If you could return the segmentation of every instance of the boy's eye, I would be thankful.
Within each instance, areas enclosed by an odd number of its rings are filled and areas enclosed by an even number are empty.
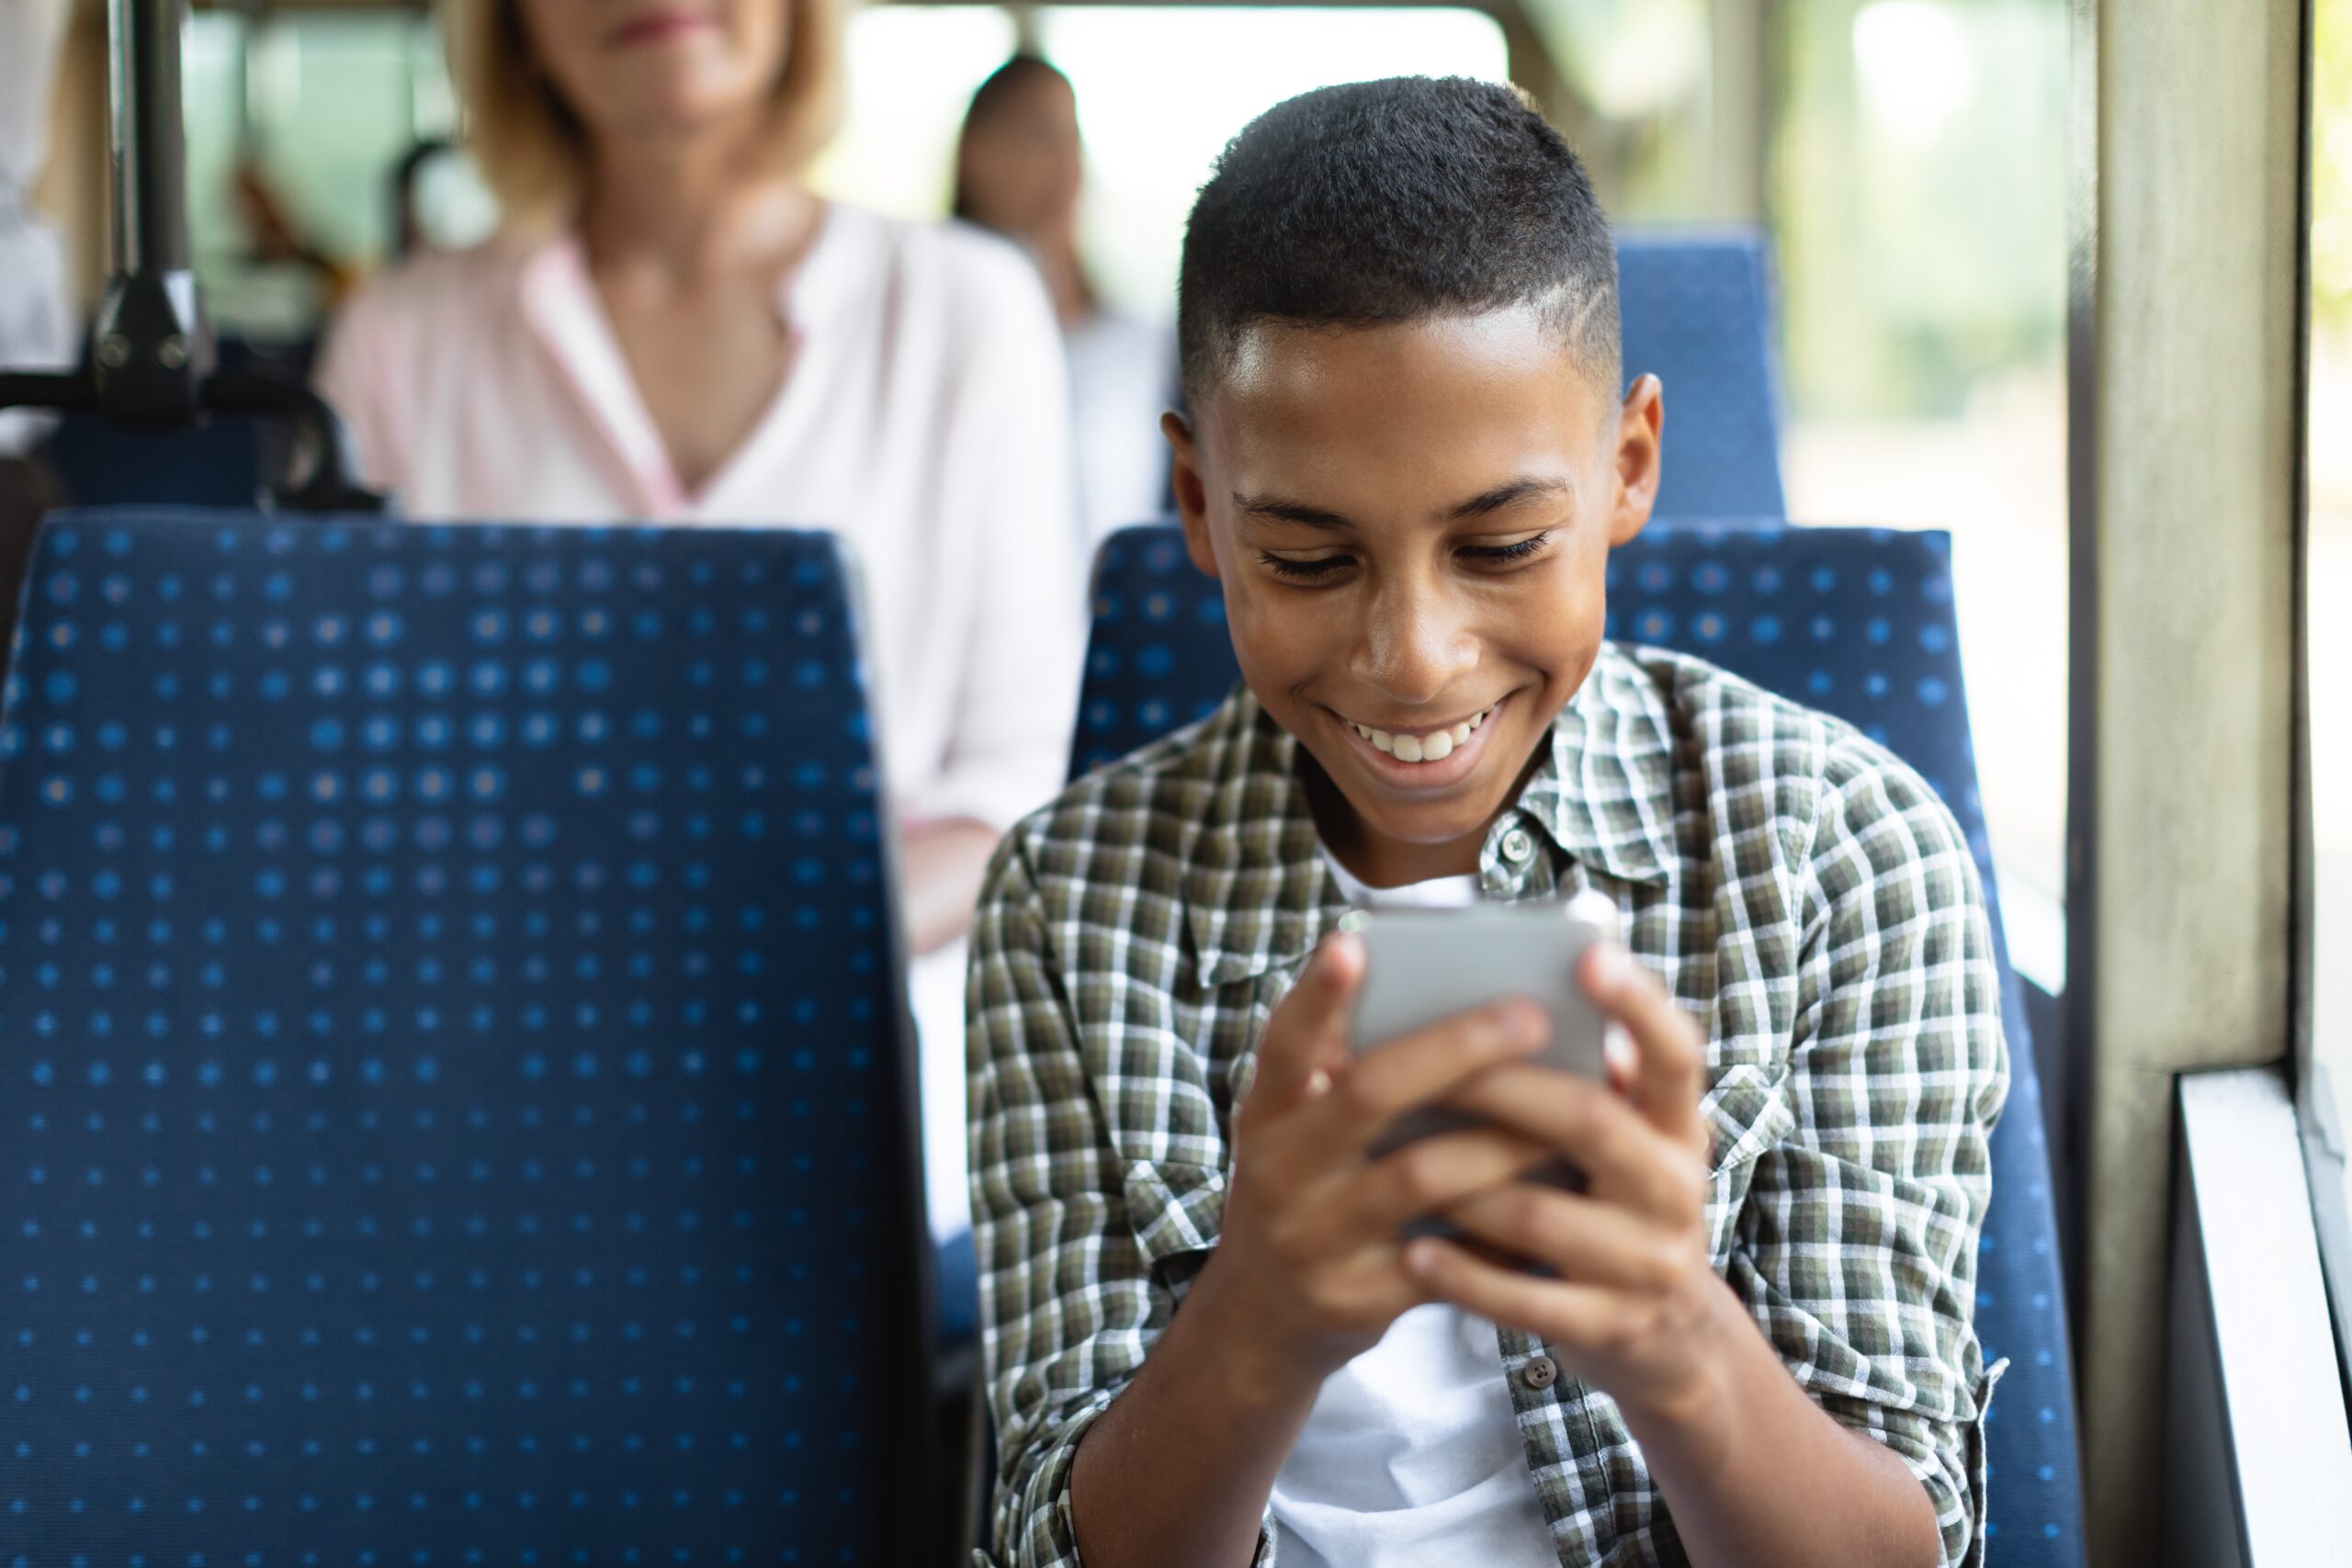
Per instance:
[[[1341,555],[1301,559],[1283,557],[1265,551],[1260,551],[1261,560],[1276,576],[1297,581],[1311,581],[1327,577],[1351,563],[1351,557]]]
[[[1276,576],[1292,581],[1308,581],[1326,579],[1354,564],[1354,558],[1345,554],[1303,558],[1284,557],[1261,549],[1260,558]],[[1532,558],[1547,547],[1552,536],[1549,530],[1505,545],[1461,547],[1456,553],[1462,558],[1481,567],[1502,567]]]
[[[1532,558],[1546,547],[1551,538],[1551,532],[1547,530],[1507,545],[1496,546],[1464,546],[1460,552],[1463,557],[1480,564],[1505,565]]]

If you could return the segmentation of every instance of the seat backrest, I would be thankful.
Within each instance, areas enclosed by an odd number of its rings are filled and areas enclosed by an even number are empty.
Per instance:
[[[1621,317],[1625,374],[1657,373],[1665,388],[1664,460],[1657,508],[1659,517],[1778,517],[1785,513],[1779,446],[1781,428],[1773,346],[1774,297],[1767,253],[1761,236],[1746,232],[1634,232],[1619,238]]]
[[[931,1285],[886,837],[844,565],[829,536],[788,531],[445,527],[130,511],[54,513],[40,539],[0,734],[0,1518],[40,1563],[906,1562],[928,1497]]]
[[[2011,1080],[2007,1108],[1992,1138],[1994,1191],[1979,1257],[1977,1325],[1988,1357],[2011,1359],[1988,1423],[1993,1561],[2003,1568],[2075,1568],[2083,1559],[2070,1353],[2042,1107],[2020,984],[2008,961],[1968,730],[1945,534],[1849,528],[1790,529],[1762,519],[1656,524],[1609,558],[1609,635],[1692,652],[1768,688],[1849,721],[1912,763],[1943,797],[1968,838],[1983,878],[2001,976]],[[1114,535],[1098,558],[1095,608],[1073,765],[1091,768],[1199,716],[1224,700],[1238,674],[1216,583],[1191,568],[1177,527],[1159,524]]]

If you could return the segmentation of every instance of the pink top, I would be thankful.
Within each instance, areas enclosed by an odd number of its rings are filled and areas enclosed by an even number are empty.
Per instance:
[[[1058,792],[1066,765],[1084,635],[1066,377],[1058,334],[1035,269],[1009,245],[960,226],[907,224],[834,204],[804,264],[779,287],[778,309],[791,333],[790,370],[771,408],[700,495],[684,491],[629,374],[574,239],[526,249],[504,243],[416,259],[368,287],[343,313],[321,359],[320,389],[350,423],[365,472],[416,519],[800,525],[832,528],[863,561],[870,660],[885,774],[900,812],[912,819],[971,817],[1001,829]]]

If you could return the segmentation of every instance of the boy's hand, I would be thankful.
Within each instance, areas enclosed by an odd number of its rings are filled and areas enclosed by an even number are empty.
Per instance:
[[[1219,1241],[1185,1305],[1217,1313],[1240,1369],[1258,1391],[1277,1396],[1310,1393],[1330,1372],[1376,1342],[1400,1313],[1432,1299],[1428,1287],[1404,1270],[1400,1230],[1407,1221],[1511,1182],[1554,1156],[1548,1145],[1510,1130],[1479,1129],[1426,1138],[1367,1164],[1367,1149],[1399,1113],[1465,1093],[1488,1075],[1539,1050],[1549,1031],[1544,1013],[1524,999],[1508,1000],[1461,1014],[1359,1057],[1346,1054],[1346,1028],[1365,963],[1361,941],[1344,933],[1325,941],[1270,1019],[1260,1043],[1255,1081],[1235,1118],[1234,1159]]]
[[[1436,1296],[1547,1341],[1573,1372],[1626,1405],[1674,1416],[1691,1414],[1706,1397],[1722,1308],[1730,1301],[1711,1267],[1704,1213],[1712,1141],[1701,1111],[1704,1036],[1657,982],[1613,944],[1589,953],[1578,978],[1598,1007],[1626,1028],[1638,1049],[1637,1062],[1611,1061],[1611,1085],[1530,1066],[1504,1066],[1464,1085],[1448,1103],[1522,1133],[1566,1155],[1588,1178],[1582,1194],[1522,1180],[1487,1190],[1448,1206],[1443,1213],[1471,1237],[1498,1252],[1547,1265],[1558,1277],[1544,1279],[1483,1260],[1461,1246],[1423,1238],[1408,1248],[1408,1269]]]

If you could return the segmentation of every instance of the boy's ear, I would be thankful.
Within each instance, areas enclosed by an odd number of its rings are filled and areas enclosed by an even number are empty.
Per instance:
[[[1198,570],[1215,580],[1220,576],[1211,542],[1206,512],[1206,494],[1195,436],[1183,414],[1172,411],[1162,413],[1161,429],[1171,448],[1171,487],[1185,538],[1188,557]]]
[[[1616,423],[1614,462],[1614,500],[1609,537],[1612,547],[1631,543],[1651,517],[1661,475],[1662,429],[1664,400],[1661,382],[1654,374],[1640,375],[1623,398]]]

